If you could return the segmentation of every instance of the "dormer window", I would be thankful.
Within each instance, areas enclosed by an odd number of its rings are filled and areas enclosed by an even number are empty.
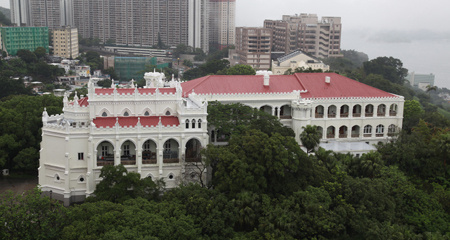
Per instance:
[[[168,111],[164,114],[167,116],[170,116],[171,115],[170,111]]]
[[[144,114],[144,116],[149,116],[150,114],[147,110]]]
[[[124,114],[125,117],[129,116],[129,114],[130,113],[126,112]]]
[[[102,117],[107,117],[107,113],[105,112],[103,112],[102,115]]]

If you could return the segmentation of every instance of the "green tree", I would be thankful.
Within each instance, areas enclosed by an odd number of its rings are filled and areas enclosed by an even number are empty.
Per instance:
[[[421,106],[419,102],[415,100],[406,100],[404,104],[404,113],[403,118],[404,116],[403,129],[404,129],[408,131],[412,131],[410,130],[419,123],[420,118],[422,118],[424,113],[424,111]]]
[[[67,218],[68,209],[64,208],[60,203],[45,196],[41,196],[41,191],[37,188],[20,195],[16,195],[12,192],[9,191],[0,195],[0,220],[3,224],[0,224],[0,239],[60,239],[63,227],[68,223]]]
[[[235,194],[245,190],[257,193],[280,194],[291,192],[306,185],[305,179],[309,176],[309,168],[311,163],[304,152],[301,150],[293,137],[285,137],[276,132],[271,136],[257,130],[250,130],[237,137],[231,138],[228,145],[219,151],[215,151],[213,146],[208,146],[207,156],[214,159],[215,163],[215,169],[213,181],[215,188],[222,192],[228,192]],[[218,155],[208,154],[209,148]]]
[[[39,47],[35,49],[34,53],[38,59],[41,59],[46,56],[47,52],[46,54],[46,49],[43,47]]]
[[[128,172],[126,168],[122,165],[116,166],[104,166],[101,171],[100,177],[104,179],[96,186],[94,193],[95,197],[90,200],[98,201],[102,201],[104,200],[116,203],[121,203],[129,199],[140,197],[148,199],[154,199],[158,198],[163,187],[163,182],[154,183],[150,178],[141,179],[140,174],[132,172]]]
[[[105,74],[111,75],[110,76],[111,79],[115,79],[118,80],[119,78],[119,77],[116,72],[114,68],[113,67],[109,67],[109,68],[101,71]]]
[[[193,63],[189,60],[185,59],[183,62],[183,66],[184,65],[188,67],[193,67]]]
[[[303,131],[300,135],[300,139],[303,145],[307,150],[308,153],[311,153],[314,149],[320,142],[321,136],[322,134],[318,131],[317,126],[307,125],[306,127],[302,127]]]
[[[224,69],[217,72],[217,75],[255,75],[256,73],[256,72],[251,66],[247,65],[243,65],[237,64],[239,65],[236,65],[227,69]]]
[[[35,54],[29,50],[23,49],[21,49],[17,51],[17,56],[22,59],[25,63],[30,64],[36,62],[37,62],[37,58]]]
[[[391,57],[379,57],[363,63],[363,69],[367,75],[372,74],[377,74],[381,75],[386,79],[393,83],[403,85],[405,77],[407,76],[408,70],[403,67],[403,63],[398,59]]]

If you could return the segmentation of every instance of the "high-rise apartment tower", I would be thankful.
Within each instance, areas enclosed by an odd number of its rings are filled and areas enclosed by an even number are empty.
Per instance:
[[[197,48],[201,48],[206,51],[209,43],[208,27],[209,23],[208,0],[96,0],[78,0],[74,2],[74,20],[80,35],[84,38],[98,38],[101,42],[112,43],[118,45],[150,47],[156,45],[160,41],[167,46],[175,46],[179,44],[184,44]]]
[[[235,18],[236,0],[209,0],[210,15],[209,28],[209,37],[210,45],[215,48],[220,49],[235,44]]]
[[[17,26],[31,26],[31,17],[30,0],[10,0],[11,20],[11,22]]]
[[[239,64],[242,64],[251,66],[257,70],[268,70],[271,66],[271,54],[272,34],[272,30],[267,28],[243,27],[236,27],[236,51],[239,57]]]
[[[331,57],[340,57],[341,55],[340,50],[342,26],[340,17],[323,17],[319,20],[316,14],[303,14],[293,16],[285,15],[283,16],[282,20],[264,20],[264,27],[272,29],[273,31],[274,40],[272,49],[275,51],[281,51],[289,53],[298,49],[312,56],[320,58]]]

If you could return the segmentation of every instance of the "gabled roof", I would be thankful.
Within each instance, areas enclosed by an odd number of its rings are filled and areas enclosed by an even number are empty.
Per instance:
[[[141,125],[145,127],[156,126],[159,124],[159,120],[161,117],[161,122],[163,126],[178,126],[180,125],[178,117],[174,116],[145,116],[143,117],[129,117],[101,117],[93,119],[93,121],[97,128],[104,127],[102,128],[110,127],[114,127],[117,121],[118,121],[120,127],[135,127],[139,120]]]
[[[397,96],[348,78],[335,73],[298,73],[293,75],[271,75],[269,86],[265,87],[263,83],[264,76],[260,75],[214,75],[208,76],[182,83],[183,93],[185,97],[193,91],[198,94],[225,94],[266,93],[278,93],[293,92],[295,89],[301,91],[301,98],[339,98],[362,97],[370,98],[375,97],[385,98],[386,97],[397,97]],[[325,82],[326,77],[330,77],[330,83]]]
[[[349,98],[354,97],[375,98],[379,97],[380,98],[397,97],[396,95],[386,92],[351,79],[340,75],[335,73],[299,73],[294,74],[308,91],[305,93],[301,93],[301,98]],[[330,83],[325,82],[326,77],[330,77]]]
[[[270,83],[267,87],[263,85],[264,81],[264,75],[211,75],[208,76],[182,83],[184,97],[191,93],[193,89],[196,94],[234,94],[257,93],[282,93],[291,92],[294,90],[306,90],[294,75],[270,75]]]

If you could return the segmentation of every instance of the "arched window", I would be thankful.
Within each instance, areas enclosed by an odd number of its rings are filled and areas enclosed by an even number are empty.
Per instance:
[[[378,137],[382,137],[384,133],[384,125],[381,125],[381,124],[377,126],[376,129],[376,136]]]
[[[168,111],[164,114],[167,116],[170,116],[171,115],[170,111]]]
[[[185,122],[186,124],[186,129],[189,129],[189,124],[190,122],[187,118]]]
[[[201,128],[201,124],[202,120],[200,118],[198,121],[198,128]]]
[[[196,123],[195,119],[192,119],[192,128],[195,128],[195,123]]]
[[[124,114],[125,117],[129,116],[129,114],[127,110]]]
[[[102,115],[102,117],[107,117],[107,113],[105,112],[103,112]]]
[[[393,136],[396,132],[396,126],[394,124],[390,124],[392,125],[389,125],[388,130],[388,136]]]
[[[370,125],[366,125],[364,128],[364,137],[371,137],[372,131],[372,126]]]
[[[144,116],[149,116],[150,114],[147,110],[144,114]]]

